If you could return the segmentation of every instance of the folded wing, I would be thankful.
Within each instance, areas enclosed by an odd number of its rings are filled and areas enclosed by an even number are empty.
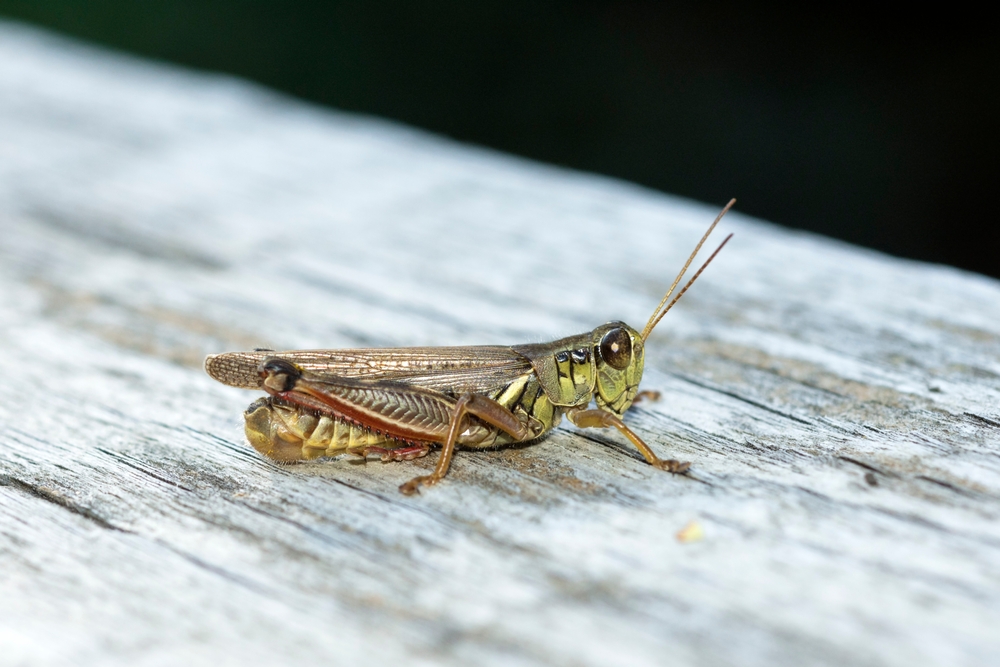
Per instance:
[[[464,346],[458,347],[373,348],[363,349],[232,352],[206,357],[205,370],[215,379],[230,386],[252,389],[259,388],[258,367],[268,357],[281,357],[318,376],[327,375],[345,378],[362,378],[370,380],[388,380],[450,393],[470,392],[484,394],[504,386],[532,369],[530,361],[510,348],[502,346]]]

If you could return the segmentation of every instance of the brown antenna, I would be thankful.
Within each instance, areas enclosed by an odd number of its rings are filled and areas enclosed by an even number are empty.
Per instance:
[[[692,262],[709,236],[722,218],[736,202],[735,198],[729,201],[710,226],[696,246],[663,298],[654,311],[641,334],[643,341],[647,339],[651,332],[664,316],[690,287],[730,239],[733,234],[729,235],[674,298],[668,302],[674,290],[681,281]]]

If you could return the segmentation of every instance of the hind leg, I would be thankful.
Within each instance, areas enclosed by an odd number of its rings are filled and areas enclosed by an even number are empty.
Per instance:
[[[451,417],[447,436],[442,444],[442,451],[435,469],[431,474],[415,478],[399,487],[400,491],[407,496],[417,492],[421,486],[430,486],[442,480],[447,473],[463,423],[467,414],[471,414],[509,434],[519,442],[530,438],[530,432],[509,409],[490,398],[466,392],[457,400]]]

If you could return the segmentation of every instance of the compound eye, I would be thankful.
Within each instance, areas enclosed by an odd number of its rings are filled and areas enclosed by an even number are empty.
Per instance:
[[[630,363],[632,356],[632,351],[631,340],[628,332],[621,328],[615,328],[608,332],[602,339],[599,348],[602,359],[612,367],[618,370],[624,370]]]

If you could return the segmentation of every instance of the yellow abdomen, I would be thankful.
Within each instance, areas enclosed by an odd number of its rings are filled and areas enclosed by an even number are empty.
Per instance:
[[[327,415],[317,416],[296,406],[284,404],[269,398],[262,398],[250,405],[244,413],[246,435],[251,445],[263,455],[275,461],[290,462],[316,459],[325,456],[333,456],[377,445],[386,448],[400,447],[405,444],[367,429]]]

